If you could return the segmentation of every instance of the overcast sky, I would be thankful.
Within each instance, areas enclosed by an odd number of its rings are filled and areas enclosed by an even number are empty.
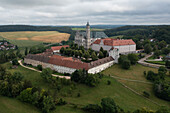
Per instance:
[[[97,24],[118,25],[124,25],[141,24],[145,25],[148,24],[152,25],[159,24],[170,24],[170,0],[0,0],[0,25],[12,24],[16,24],[47,25],[84,25],[88,21],[90,21],[90,24]]]

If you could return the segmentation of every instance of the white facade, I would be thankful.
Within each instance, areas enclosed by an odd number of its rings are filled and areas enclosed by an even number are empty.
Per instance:
[[[112,46],[104,45],[102,41],[101,42],[100,44],[92,44],[91,48],[96,51],[99,51],[101,47],[105,50],[107,50],[109,52],[110,49],[113,48],[117,48],[119,51],[119,53],[127,53],[136,52],[136,45],[128,45],[116,46]]]
[[[110,62],[97,66],[92,68],[88,70],[88,74],[89,73],[93,74],[98,73],[110,67],[114,64],[114,61],[110,61]]]

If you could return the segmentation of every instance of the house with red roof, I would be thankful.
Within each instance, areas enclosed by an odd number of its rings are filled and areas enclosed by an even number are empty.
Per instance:
[[[91,44],[91,48],[96,51],[99,51],[101,47],[105,50],[109,51],[108,52],[112,49],[112,50],[114,49],[118,49],[119,53],[122,54],[135,53],[136,51],[136,43],[131,39],[116,39],[107,38],[103,39],[99,39],[94,42]]]
[[[57,46],[51,47],[51,49],[53,52],[54,53],[59,53],[61,48],[64,47],[65,48],[70,46],[68,45],[65,45],[61,46]]]

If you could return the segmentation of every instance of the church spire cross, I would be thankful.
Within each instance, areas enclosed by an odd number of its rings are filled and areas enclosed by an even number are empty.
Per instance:
[[[89,21],[88,21],[86,26],[90,26]]]

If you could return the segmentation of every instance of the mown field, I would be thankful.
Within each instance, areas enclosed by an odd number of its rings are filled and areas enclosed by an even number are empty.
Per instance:
[[[127,79],[136,80],[142,81],[149,82],[144,76],[143,72],[146,71],[146,72],[150,70],[151,70],[157,73],[158,71],[158,69],[147,67],[137,64],[138,65],[133,66],[128,70],[122,69],[119,65],[115,65],[110,68],[106,69],[103,73],[107,75],[119,77]],[[150,96],[149,100],[150,99],[155,102],[162,106],[166,106],[170,107],[170,103],[168,103],[168,102],[158,98],[154,95],[153,89],[153,85],[151,84],[149,84],[137,82],[130,81],[118,79],[118,81],[122,83],[131,88],[142,95],[143,95],[143,91],[147,91],[150,95]],[[170,76],[168,75],[166,76],[166,80],[170,82]],[[168,74],[170,73],[166,73]]]
[[[103,29],[91,28],[91,31],[104,31],[106,29]],[[72,30],[80,30],[85,31],[87,29],[85,28],[72,28]]]
[[[57,106],[56,110],[52,112],[57,113],[85,113],[84,111],[80,110],[80,107],[84,106],[88,104],[100,104],[102,98],[106,97],[110,97],[114,99],[116,103],[126,111],[130,110],[131,111],[145,107],[149,109],[156,110],[160,107],[144,98],[144,97],[137,95],[128,89],[122,86],[120,82],[115,79],[111,77],[105,76],[100,82],[100,84],[96,87],[92,88],[85,85],[79,84],[76,85],[76,89],[73,89],[70,94],[70,86],[64,86],[58,94],[57,92],[57,97],[59,98],[63,97],[65,101],[66,100],[68,104],[63,106]],[[23,113],[28,112],[34,113],[40,112],[38,109],[28,104],[23,104],[17,100],[15,99],[3,97],[1,95],[0,100],[0,108],[2,108],[2,113],[5,113],[11,113],[14,108],[17,113],[21,113],[21,108]],[[40,73],[29,70],[19,66],[17,69],[9,69],[9,71],[13,73],[17,71],[21,72],[25,79],[26,79],[30,80],[33,84],[34,86],[38,86],[44,89],[49,90],[53,95],[55,92],[54,88],[47,83],[41,78]],[[134,79],[139,78],[139,80],[145,80],[139,70],[146,67],[140,66],[140,65],[135,68],[132,67],[130,72],[125,73],[115,65],[115,66],[112,67],[103,72],[106,74],[111,74],[118,75],[119,72],[121,76],[121,77],[125,77]],[[140,85],[142,86],[141,89],[139,84],[135,84],[135,86],[134,87],[132,83],[133,88],[139,88],[139,91],[144,88],[144,90],[148,89],[149,91],[151,88],[151,86]],[[168,102],[158,99],[157,100],[153,100],[159,102],[159,104],[168,106]],[[108,79],[109,80],[111,81],[111,85],[107,85],[107,84]],[[10,67],[10,66],[9,62],[5,64],[6,67]],[[131,87],[131,81],[126,84],[130,87]],[[77,104],[78,108],[76,108],[71,104]],[[81,97],[77,97],[77,93],[80,93]],[[8,104],[3,101],[7,98]],[[9,109],[8,108],[12,108],[13,109]],[[126,83],[126,80],[125,82],[122,83]],[[135,75],[138,74],[140,75]],[[132,77],[127,77],[130,76]]]
[[[0,39],[4,39],[3,38],[7,40],[13,44],[18,45],[20,47],[32,46],[40,44],[44,42],[54,43],[58,43],[64,40],[67,41],[69,39],[70,35],[71,34],[65,33],[60,33],[56,31],[39,31],[41,32],[35,31],[24,31],[22,32],[0,32]]]

